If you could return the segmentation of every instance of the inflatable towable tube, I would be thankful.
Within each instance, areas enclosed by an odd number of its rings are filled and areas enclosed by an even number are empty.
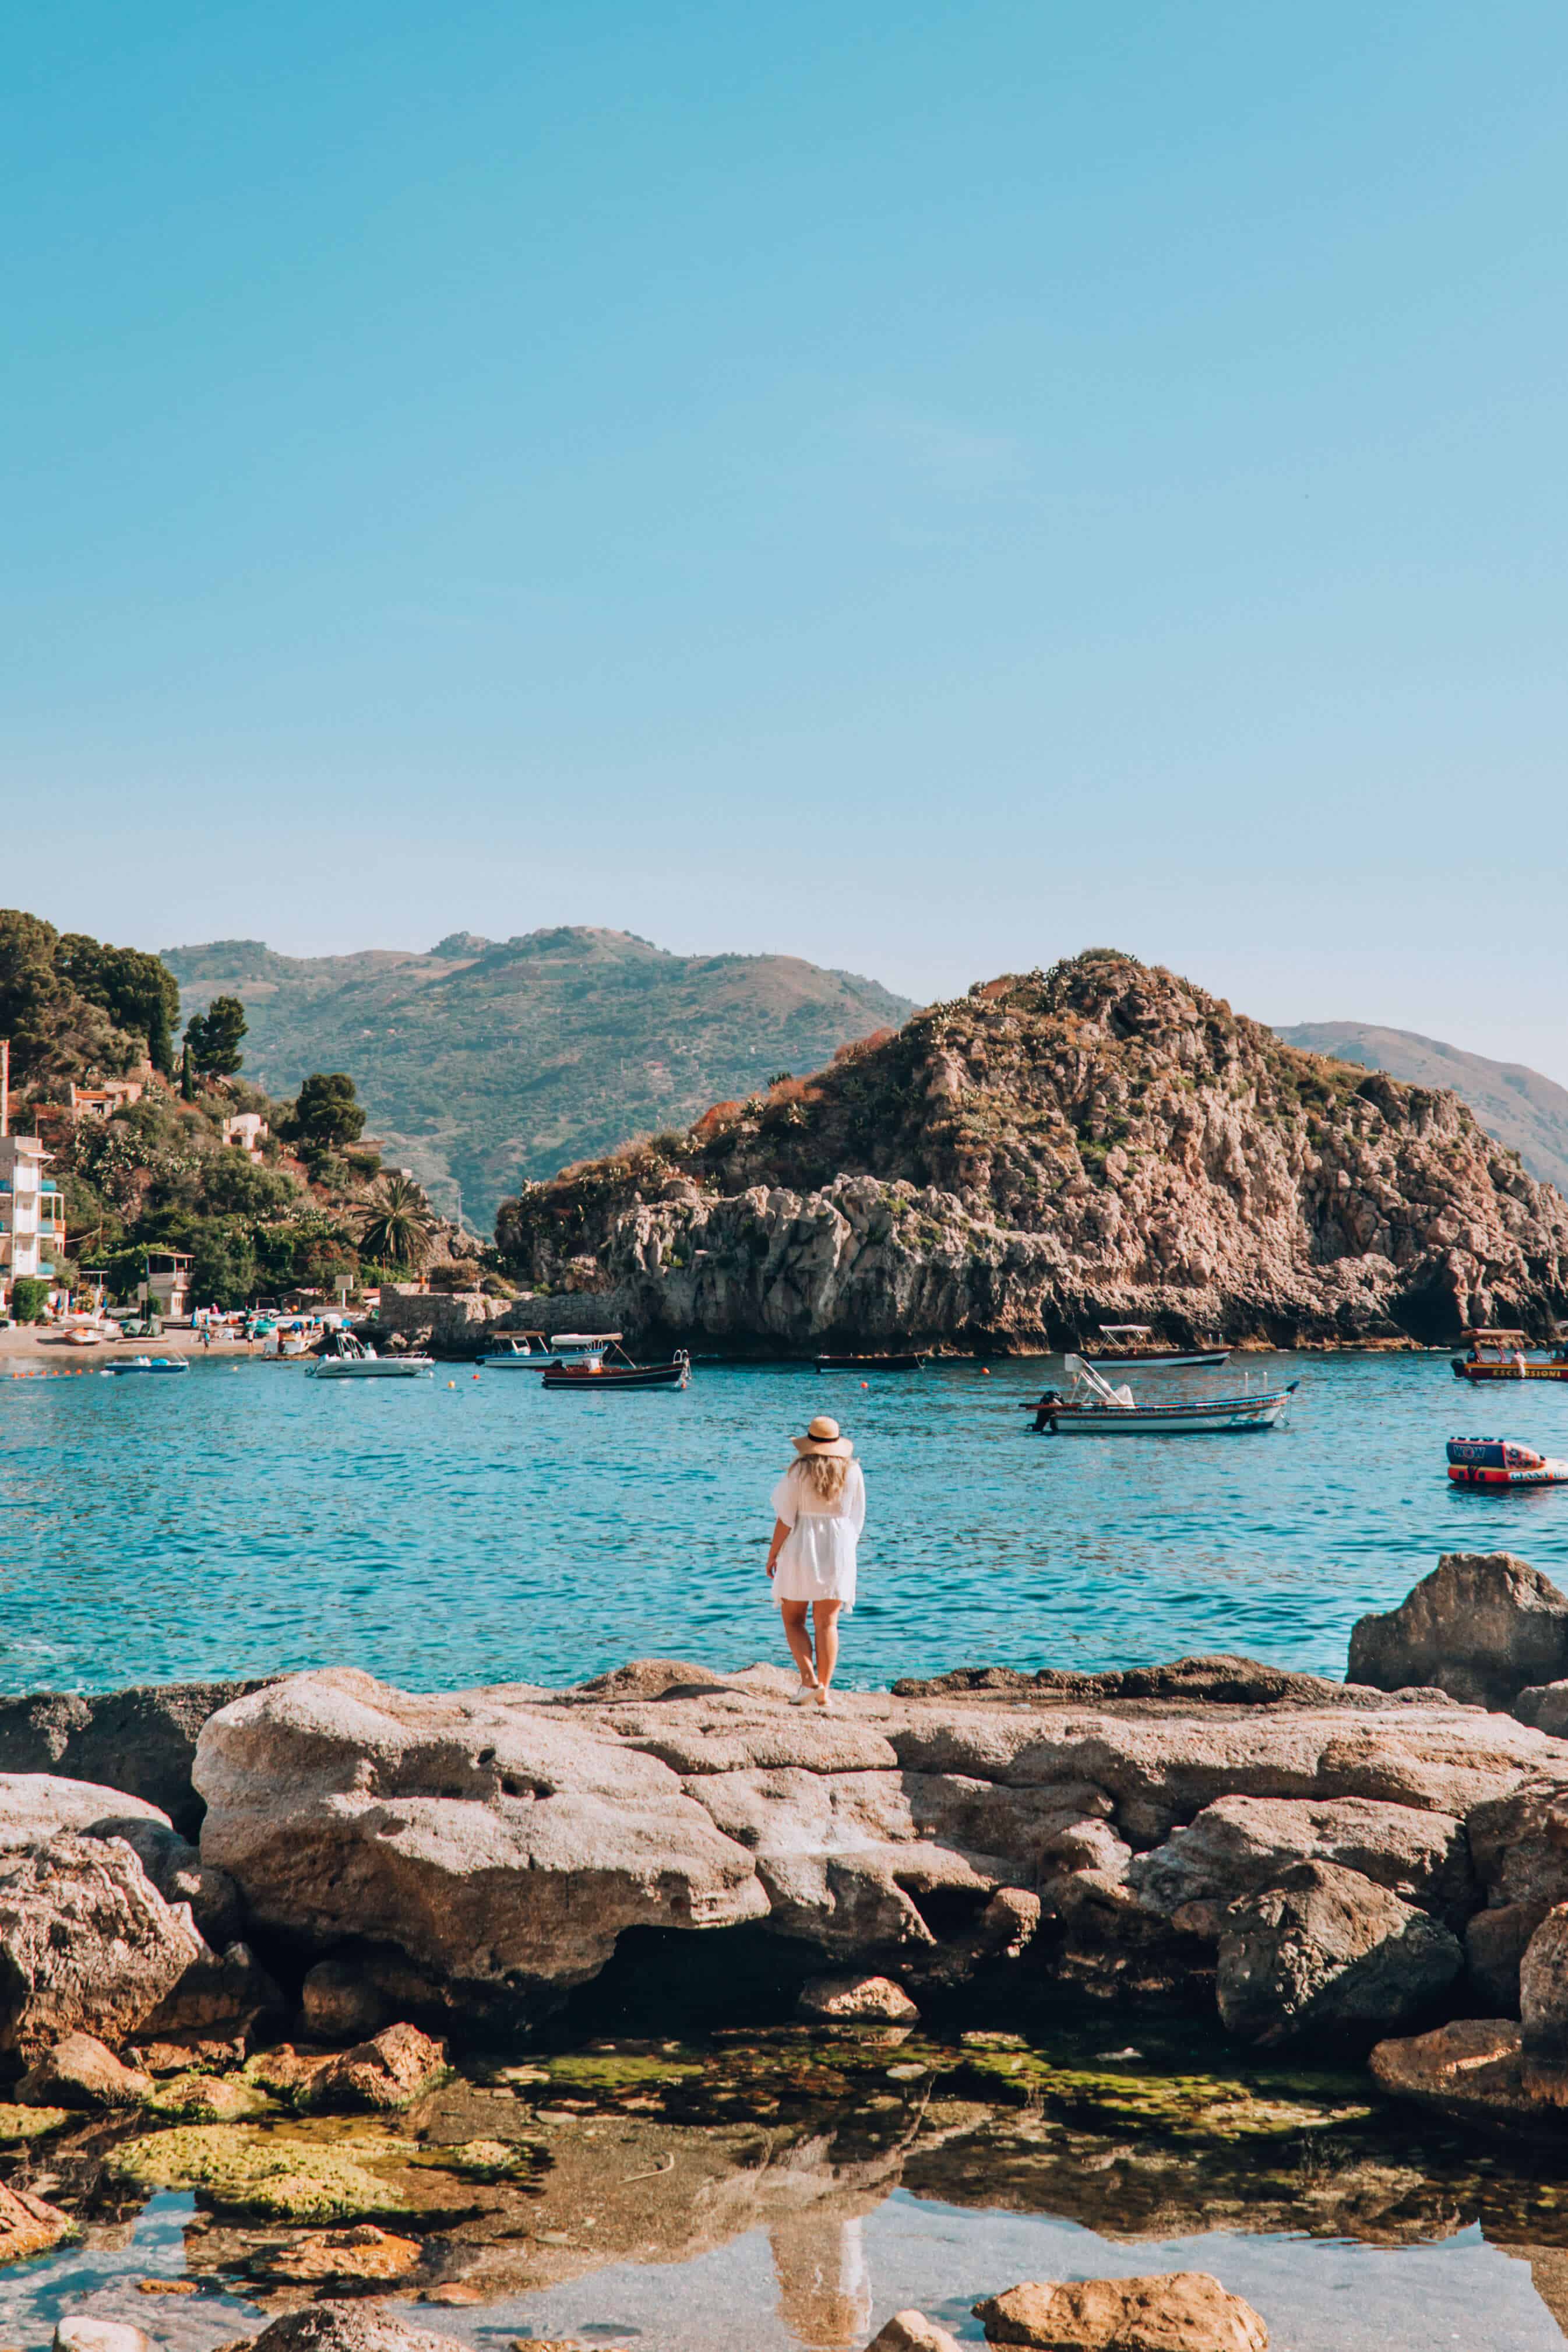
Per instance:
[[[1453,1483],[1470,1487],[1507,1488],[1568,1483],[1568,1462],[1543,1456],[1533,1450],[1500,1438],[1450,1439],[1448,1444],[1448,1476]]]

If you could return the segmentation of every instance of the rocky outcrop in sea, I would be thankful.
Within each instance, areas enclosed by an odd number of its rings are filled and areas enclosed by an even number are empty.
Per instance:
[[[1003,977],[916,1014],[897,1033],[842,1051],[828,1070],[712,1109],[689,1132],[664,1134],[571,1170],[502,1205],[497,1241],[511,1271],[554,1292],[595,1293],[593,1320],[633,1329],[651,1344],[683,1339],[759,1351],[954,1345],[1039,1349],[1072,1344],[1105,1319],[1145,1319],[1174,1339],[1452,1341],[1466,1324],[1510,1322],[1546,1335],[1568,1304],[1568,1206],[1482,1130],[1458,1097],[1297,1050],[1184,980],[1112,951],[1092,951],[1046,972]]]

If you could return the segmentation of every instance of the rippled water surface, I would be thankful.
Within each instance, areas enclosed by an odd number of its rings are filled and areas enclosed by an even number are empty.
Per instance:
[[[788,1458],[787,1434],[822,1410],[839,1414],[864,1458],[870,1499],[858,1610],[845,1629],[845,1681],[866,1684],[974,1661],[1098,1668],[1222,1649],[1340,1674],[1354,1618],[1397,1600],[1445,1549],[1512,1549],[1568,1582],[1568,1488],[1501,1497],[1451,1490],[1443,1471],[1446,1436],[1484,1429],[1568,1455],[1568,1383],[1470,1392],[1436,1356],[1239,1358],[1226,1373],[1181,1376],[1210,1388],[1301,1377],[1291,1425],[1269,1434],[1163,1439],[1036,1438],[1014,1401],[1037,1392],[1047,1367],[956,1364],[862,1384],[852,1375],[698,1363],[689,1391],[585,1398],[544,1393],[534,1376],[443,1368],[433,1381],[320,1384],[295,1365],[209,1362],[182,1379],[0,1379],[0,1686],[82,1688],[350,1662],[415,1688],[509,1679],[568,1682],[639,1654],[676,1655],[727,1667],[781,1653],[762,1570],[771,1484]]]

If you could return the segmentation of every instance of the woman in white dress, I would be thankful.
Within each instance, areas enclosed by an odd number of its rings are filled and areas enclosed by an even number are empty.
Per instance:
[[[772,1501],[776,1520],[767,1562],[790,1652],[800,1671],[801,1685],[790,1704],[828,1706],[838,1653],[838,1618],[841,1609],[852,1610],[856,1586],[856,1546],[865,1517],[865,1483],[852,1445],[831,1417],[820,1415],[810,1423],[806,1436],[792,1439],[799,1458],[775,1487]],[[808,1620],[814,1617],[815,1655]]]

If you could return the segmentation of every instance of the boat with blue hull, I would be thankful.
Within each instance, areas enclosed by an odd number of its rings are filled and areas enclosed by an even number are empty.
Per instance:
[[[1115,1389],[1082,1358],[1070,1353],[1063,1360],[1072,1383],[1067,1393],[1049,1389],[1037,1402],[1026,1407],[1035,1412],[1034,1432],[1051,1434],[1151,1435],[1234,1433],[1279,1426],[1301,1382],[1293,1381],[1283,1387],[1221,1396],[1194,1396],[1151,1404],[1138,1402],[1125,1384]]]

